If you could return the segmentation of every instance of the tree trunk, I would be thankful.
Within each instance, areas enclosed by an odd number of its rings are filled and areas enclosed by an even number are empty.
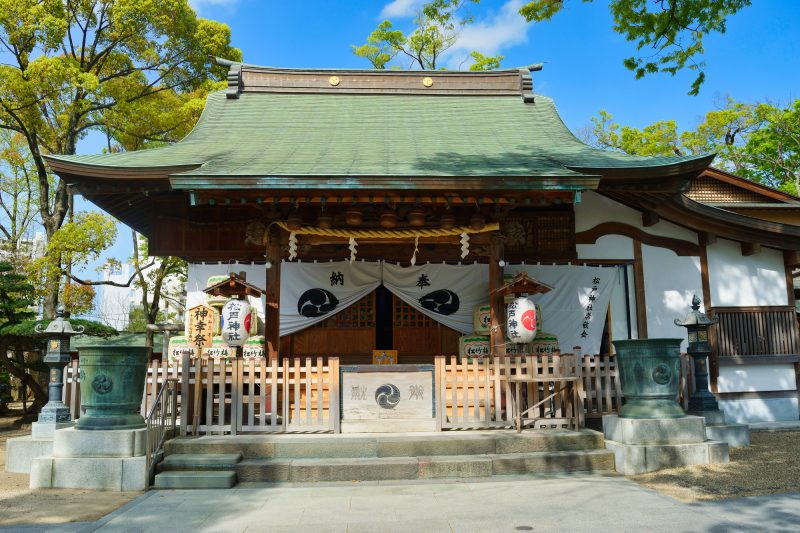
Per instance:
[[[34,393],[35,403],[39,409],[46,404],[48,400],[47,392],[43,389],[33,376],[25,372],[24,368],[14,365],[9,356],[7,341],[0,340],[0,363],[8,372],[19,380]]]

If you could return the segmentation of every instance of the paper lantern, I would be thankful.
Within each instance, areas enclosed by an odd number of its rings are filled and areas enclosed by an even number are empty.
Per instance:
[[[490,325],[491,321],[490,312],[491,308],[488,304],[484,305],[475,306],[473,312],[473,327],[475,335],[488,335],[490,331]]]
[[[507,312],[506,328],[508,338],[512,343],[525,344],[531,342],[535,337],[537,328],[535,304],[531,300],[526,297],[520,297],[515,299],[508,305]]]
[[[222,310],[221,337],[229,346],[236,347],[244,345],[249,337],[253,318],[250,305],[247,301],[243,300],[231,299],[225,305]]]

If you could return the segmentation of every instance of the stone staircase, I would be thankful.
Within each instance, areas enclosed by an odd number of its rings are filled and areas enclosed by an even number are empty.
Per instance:
[[[239,482],[314,482],[486,477],[513,474],[607,471],[614,471],[614,454],[605,449],[603,435],[593,430],[570,431],[565,430],[529,431],[521,432],[498,430],[405,434],[315,435],[264,434],[254,435],[187,437],[173,439],[165,444],[166,456],[155,479],[155,488],[228,488]]]

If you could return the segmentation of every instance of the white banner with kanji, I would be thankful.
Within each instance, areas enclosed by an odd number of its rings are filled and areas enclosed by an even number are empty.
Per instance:
[[[337,261],[316,263],[296,262],[283,262],[281,266],[280,315],[280,335],[284,336],[296,332],[327,319],[358,301],[376,289],[381,284],[381,264],[377,262],[361,262]]]
[[[475,306],[485,304],[488,300],[488,264],[457,265],[439,264],[429,264],[407,267],[384,263],[383,270],[383,283],[386,288],[405,302],[424,314],[443,324],[464,334],[471,334],[473,330],[473,311]]]
[[[574,346],[580,346],[583,353],[596,354],[600,352],[603,332],[615,277],[620,269],[616,267],[602,267],[555,265],[507,265],[504,270],[507,275],[525,271],[530,276],[553,287],[552,291],[532,297],[533,301],[540,305],[544,331],[557,335],[561,349],[565,352],[571,351]]]

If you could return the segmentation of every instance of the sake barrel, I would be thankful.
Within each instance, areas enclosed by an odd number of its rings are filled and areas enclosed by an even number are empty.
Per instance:
[[[265,354],[265,340],[263,336],[251,336],[245,343],[243,347],[243,358],[248,359],[252,359],[263,358]]]
[[[225,342],[221,336],[215,336],[212,340],[212,345],[204,350],[204,355],[215,360],[228,360],[233,354],[232,350]]]
[[[181,364],[183,354],[185,351],[189,351],[192,358],[196,357],[197,351],[196,347],[190,344],[188,338],[182,335],[180,336],[172,336],[169,341],[167,358],[170,366]]]
[[[249,337],[252,320],[251,308],[248,302],[244,300],[230,299],[224,306],[222,310],[221,331],[221,337],[229,346],[236,347],[244,345]]]
[[[535,336],[537,327],[536,318],[536,309],[534,304],[528,297],[517,297],[512,303],[508,305],[507,311],[506,330],[509,341],[513,343],[526,344],[532,341]]]
[[[490,331],[490,324],[491,320],[490,313],[491,307],[487,304],[485,305],[475,306],[473,312],[473,330],[476,335],[488,335]]]
[[[527,347],[527,353],[534,355],[547,356],[551,355],[555,352],[561,350],[557,336],[551,333],[542,331],[537,331],[536,337],[534,339]]]
[[[219,295],[206,294],[207,305],[212,306],[223,306],[229,298]],[[206,288],[207,288],[229,279],[229,275],[221,275],[214,275],[209,277],[206,284]]]
[[[459,360],[464,360],[465,357],[469,363],[474,358],[481,359],[490,355],[490,341],[488,336],[468,336],[466,335],[459,338]]]

